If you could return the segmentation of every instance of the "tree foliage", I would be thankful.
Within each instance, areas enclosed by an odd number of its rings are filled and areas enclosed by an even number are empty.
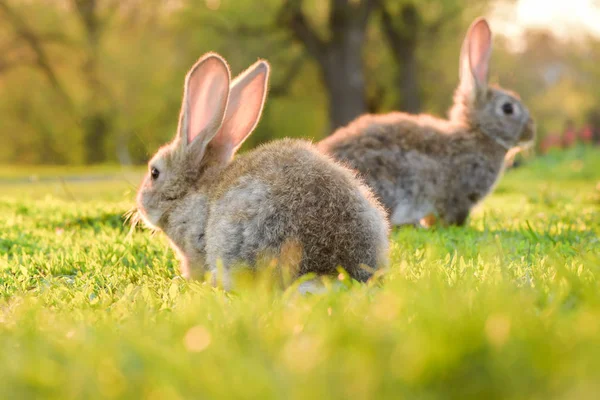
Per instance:
[[[448,107],[457,78],[458,50],[471,19],[487,10],[489,2],[479,1],[468,4],[455,0],[266,0],[259,3],[252,0],[0,0],[0,141],[0,163],[76,164],[109,162],[142,163],[160,145],[171,138],[176,127],[184,73],[205,51],[217,51],[227,58],[236,74],[260,57],[268,59],[273,67],[270,97],[262,122],[245,147],[284,136],[318,139],[362,113],[397,110],[443,114]],[[497,36],[492,70],[501,83],[518,91],[538,117],[542,132],[559,128],[566,118],[581,122],[598,105],[590,89],[598,79],[599,43],[591,38],[580,45],[564,43],[546,33],[531,32],[516,55],[508,42]]]

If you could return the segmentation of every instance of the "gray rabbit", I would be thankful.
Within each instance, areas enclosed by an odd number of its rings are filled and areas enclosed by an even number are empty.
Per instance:
[[[230,70],[224,59],[211,52],[201,58],[187,74],[177,136],[172,142],[162,147],[149,163],[149,170],[138,192],[137,201],[139,213],[147,224],[166,233],[181,260],[182,274],[189,278],[202,276],[206,271],[215,272],[223,266],[223,285],[229,285],[229,273],[235,265],[254,266],[263,257],[288,258],[279,265],[294,263],[293,278],[311,272],[320,275],[335,275],[340,265],[355,279],[366,282],[374,270],[387,264],[388,242],[388,227],[385,212],[369,189],[356,178],[354,173],[321,153],[309,142],[298,140],[273,141],[234,159],[235,153],[259,121],[267,91],[269,65],[264,61],[258,61],[230,83]]]
[[[529,145],[535,137],[535,124],[528,111],[515,94],[497,87],[488,87],[488,74],[492,45],[491,29],[485,19],[477,19],[471,26],[462,47],[460,58],[460,83],[455,92],[453,105],[447,121],[427,115],[410,115],[398,112],[381,115],[364,115],[319,143],[319,149],[359,172],[387,209],[391,223],[395,225],[416,224],[430,225],[436,214],[442,223],[463,225],[473,207],[491,191],[502,173],[507,152],[515,147]]]

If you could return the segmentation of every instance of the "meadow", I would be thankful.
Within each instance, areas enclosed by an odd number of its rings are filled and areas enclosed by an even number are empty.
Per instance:
[[[392,232],[392,266],[380,280],[363,285],[343,277],[324,294],[301,296],[293,285],[285,291],[260,277],[242,282],[237,290],[228,293],[199,282],[185,282],[178,274],[178,264],[164,237],[142,229],[131,229],[122,216],[131,207],[142,170],[105,167],[94,169],[47,169],[0,167],[0,398],[113,399],[259,398],[264,399],[380,399],[384,398],[571,399],[598,398],[600,384],[600,149],[578,148],[533,159],[521,167],[507,172],[493,195],[478,208],[464,228],[396,229]]]

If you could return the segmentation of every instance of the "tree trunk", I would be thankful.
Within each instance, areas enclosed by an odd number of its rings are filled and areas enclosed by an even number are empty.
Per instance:
[[[410,3],[401,8],[400,16],[392,16],[387,9],[382,8],[382,21],[385,35],[389,43],[395,62],[400,66],[396,82],[399,94],[398,99],[398,106],[399,110],[411,113],[419,113],[421,110],[421,102],[418,81],[418,62],[416,56],[416,52],[419,35],[422,29],[420,18],[417,8],[414,4]]]
[[[327,89],[329,104],[329,111],[330,133],[336,129],[346,125],[367,111],[366,100],[365,80],[360,50],[364,39],[364,33],[356,27],[350,27],[340,43],[332,44],[328,53],[323,56],[321,67],[324,84]]]
[[[86,59],[82,67],[82,71],[86,81],[88,92],[88,97],[86,101],[86,111],[83,120],[83,141],[85,148],[85,161],[90,164],[103,162],[107,160],[105,147],[106,138],[110,132],[111,126],[111,114],[107,109],[105,104],[106,96],[106,91],[100,79],[99,64],[99,57],[101,34],[103,29],[99,14],[99,0],[72,0],[85,32],[88,46]]]
[[[318,62],[322,80],[327,91],[329,103],[329,133],[342,126],[346,125],[360,115],[367,111],[365,80],[362,62],[362,47],[364,43],[367,24],[372,11],[380,4],[377,0],[330,0],[330,8],[328,22],[330,37],[327,41],[322,39],[310,25],[302,11],[302,0],[287,0],[284,4],[280,14],[279,21],[290,30],[293,34],[304,46],[308,54]]]
[[[397,60],[398,64],[402,63],[398,76],[397,83],[400,95],[398,105],[400,110],[410,113],[419,113],[421,110],[421,102],[418,81],[418,68],[416,56],[416,42],[407,43],[403,48],[399,49]]]
[[[86,163],[91,164],[100,163],[106,161],[105,138],[109,130],[108,118],[102,112],[88,114],[83,120],[85,156]]]

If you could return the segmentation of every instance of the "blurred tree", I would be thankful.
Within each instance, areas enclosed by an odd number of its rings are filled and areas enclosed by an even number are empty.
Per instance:
[[[38,36],[25,20],[11,7],[7,1],[0,0],[0,10],[6,16],[5,20],[12,26],[15,36],[17,36],[17,43],[22,40],[32,53],[32,57],[9,61],[3,59],[3,68],[14,67],[21,65],[28,64],[38,67],[56,91],[67,107],[72,107],[71,101],[60,81],[50,61],[50,59],[44,47],[45,42],[64,42],[64,37],[55,34],[44,36]]]
[[[397,88],[397,109],[411,113],[418,113],[422,110],[421,90],[423,82],[419,72],[424,66],[419,58],[418,49],[422,48],[424,44],[438,41],[442,35],[447,34],[446,27],[452,24],[462,26],[464,12],[469,11],[468,15],[473,15],[481,11],[484,7],[482,2],[475,2],[468,7],[462,1],[452,0],[426,0],[424,1],[380,1],[382,30],[391,50],[392,57],[397,65],[397,75],[395,79],[395,84]],[[424,61],[429,62],[436,57],[428,57]],[[430,52],[438,51],[437,45]]]
[[[54,31],[50,34],[37,31],[6,1],[1,0],[0,7],[18,39],[25,44],[33,56],[33,66],[43,74],[74,121],[82,127],[85,150],[85,161],[89,163],[101,162],[106,160],[105,147],[105,140],[110,131],[110,122],[111,118],[105,106],[111,102],[105,100],[110,97],[107,89],[101,82],[99,75],[99,48],[105,20],[100,16],[100,6],[98,0],[73,0],[71,5],[83,28],[84,36],[86,44],[83,48],[85,59],[81,71],[87,85],[87,99],[83,107],[77,107],[72,96],[61,80],[55,66],[58,62],[54,60],[46,49],[49,45],[54,44],[68,45],[72,51],[72,44],[66,36],[59,31]],[[103,10],[116,8],[118,1],[110,2],[105,0]],[[46,133],[42,136],[48,146],[48,126],[41,130]]]
[[[7,47],[16,51],[5,52],[0,60],[0,72],[11,72],[11,76],[21,78],[35,90],[29,97],[25,87],[16,95],[24,97],[20,101],[32,112],[25,117],[23,113],[14,112],[11,117],[21,119],[18,128],[13,124],[5,124],[21,131],[35,128],[39,140],[29,144],[37,147],[38,162],[75,162],[98,163],[117,158],[124,163],[144,161],[148,155],[145,147],[142,154],[130,152],[131,140],[139,134],[137,112],[156,119],[161,114],[147,112],[148,106],[157,100],[164,101],[164,86],[141,101],[143,110],[132,109],[132,103],[140,104],[140,99],[134,96],[148,91],[139,86],[128,91],[123,90],[128,84],[139,83],[141,78],[146,78],[148,68],[159,68],[162,56],[170,45],[159,47],[157,33],[162,33],[160,19],[165,15],[166,3],[159,2],[143,3],[138,0],[69,0],[61,3],[39,0],[34,4],[14,1],[0,0],[0,16],[11,28],[8,33],[13,36],[8,42]],[[48,94],[44,86],[37,85],[30,72],[31,68],[48,82],[52,95]],[[152,40],[156,50],[136,55],[144,43],[142,37]],[[146,79],[145,86],[155,90],[153,79]],[[43,103],[35,105],[38,95]],[[170,77],[170,70],[160,72]],[[153,133],[161,128],[154,126]],[[12,89],[10,83],[4,90]],[[134,64],[135,71],[129,69]]]
[[[416,50],[417,48],[420,20],[417,7],[413,3],[401,4],[397,15],[392,15],[389,7],[384,5],[381,10],[383,27],[384,32],[387,39],[392,50],[393,57],[399,66],[399,71],[396,84],[398,88],[398,109],[411,113],[418,113],[421,109],[421,101],[420,99]]]
[[[112,15],[118,6],[118,2],[105,0],[101,9],[99,0],[72,0],[72,6],[82,28],[86,44],[84,49],[85,57],[81,70],[87,89],[86,98],[83,105],[84,113],[82,117],[84,147],[86,152],[84,160],[88,163],[96,163],[106,161],[106,139],[111,130],[112,117],[111,104],[114,104],[111,100],[112,96],[108,87],[104,85],[100,77],[100,47],[107,24],[109,18],[101,12],[108,9],[108,16]]]
[[[235,76],[259,57],[268,59],[272,65],[270,97],[261,122],[245,145],[246,149],[277,137],[320,138],[364,112],[383,112],[394,109],[441,114],[449,107],[458,78],[458,54],[468,25],[477,14],[486,13],[492,2],[480,0],[468,4],[455,0],[262,0],[258,8],[256,0],[0,0],[0,153],[0,162],[49,163],[145,162],[158,146],[171,139],[176,128],[184,73],[202,53],[213,50],[225,55]],[[504,38],[496,33],[491,79],[518,91],[537,119],[541,136],[547,131],[559,131],[568,117],[580,127],[589,112],[600,109],[600,102],[592,95],[600,89],[600,40],[592,37],[567,42],[547,32],[528,32],[521,38]]]
[[[14,142],[18,152],[9,152],[7,156],[10,160],[27,160],[31,162],[65,162],[70,158],[64,156],[64,149],[58,150],[57,138],[60,134],[60,123],[67,129],[77,124],[77,110],[69,91],[67,82],[61,78],[59,70],[53,61],[52,46],[72,47],[72,42],[63,32],[55,30],[42,30],[20,12],[25,8],[23,4],[17,6],[6,0],[0,0],[0,20],[3,31],[0,58],[0,72],[3,76],[3,90],[8,95],[3,102],[6,112],[1,125],[9,135],[7,144]],[[53,109],[52,115],[59,124],[48,123],[35,104],[43,99],[49,101],[44,106],[46,110]],[[22,70],[34,70],[39,74],[28,79],[16,79]],[[44,82],[39,82],[39,76],[51,87],[52,96],[48,96],[44,89]],[[40,15],[49,8],[43,4],[35,10]]]
[[[301,0],[285,0],[279,14],[279,23],[290,31],[297,40],[302,43],[308,53],[319,65],[322,80],[328,94],[330,131],[347,124],[359,115],[367,111],[365,81],[363,65],[363,48],[366,38],[366,30],[369,19],[377,4],[378,0],[330,0],[328,4],[329,11],[326,24],[327,38],[322,37],[309,21],[302,7],[305,2]]]

